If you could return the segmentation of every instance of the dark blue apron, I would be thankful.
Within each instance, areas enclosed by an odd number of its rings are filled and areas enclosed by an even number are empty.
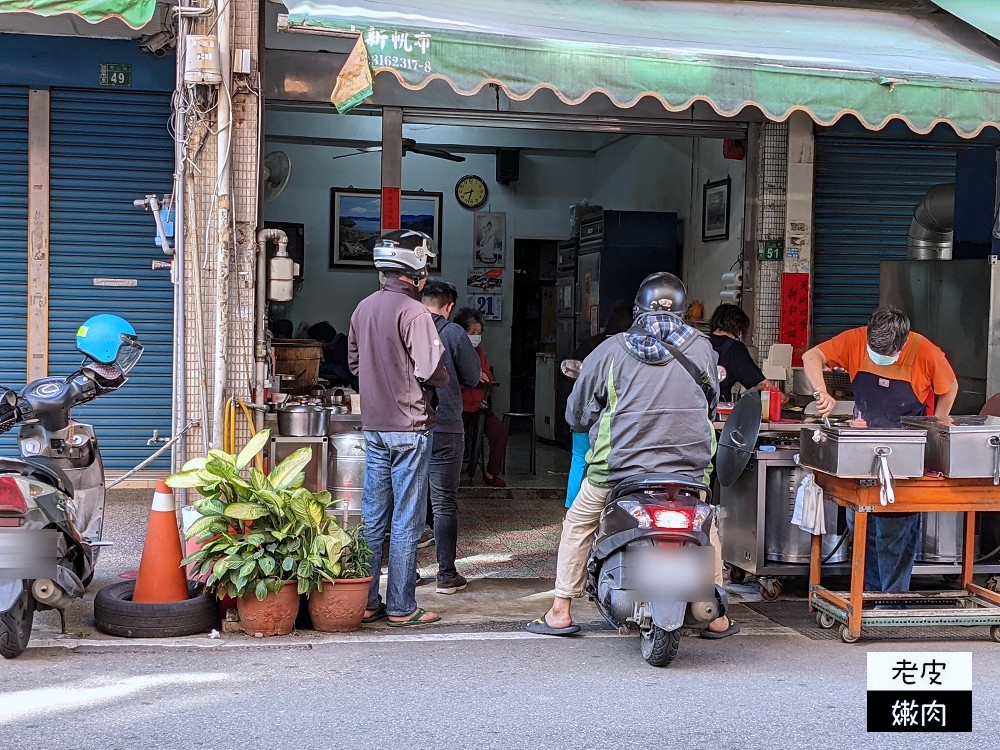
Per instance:
[[[869,428],[878,429],[900,428],[901,417],[927,415],[927,405],[919,401],[911,383],[913,365],[920,342],[911,334],[906,358],[899,366],[892,366],[894,374],[908,379],[894,379],[883,373],[890,368],[877,367],[866,355],[865,370],[857,372],[852,381],[855,403],[854,417],[864,420]],[[920,528],[916,513],[881,513],[872,515],[868,528],[865,574],[865,589],[876,591],[904,592],[908,590],[915,552],[920,540]]]
[[[855,400],[855,418],[863,418],[869,428],[878,429],[899,428],[902,417],[927,415],[927,406],[918,399],[909,379],[893,379],[877,372],[867,371],[859,371],[851,382]],[[917,341],[912,341],[906,360],[902,364],[903,374],[910,376],[912,372],[912,365],[917,353]],[[878,367],[869,361],[867,365]]]

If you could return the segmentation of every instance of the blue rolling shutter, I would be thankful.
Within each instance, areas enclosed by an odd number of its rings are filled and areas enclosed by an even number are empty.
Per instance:
[[[3,271],[0,281],[0,353],[0,384],[19,390],[26,377],[27,240],[28,198],[28,98],[26,89],[0,86],[0,267]],[[14,450],[15,443],[9,432],[0,443],[4,454]]]
[[[107,468],[128,470],[155,450],[145,444],[154,428],[169,436],[171,428],[172,330],[173,290],[167,270],[152,270],[152,262],[166,257],[154,243],[155,225],[150,214],[133,206],[133,201],[151,193],[171,193],[173,166],[173,143],[167,127],[170,114],[170,94],[52,89],[51,96],[50,176],[51,192],[50,287],[50,375],[68,373],[80,365],[81,357],[75,348],[75,331],[84,320],[97,313],[115,313],[131,321],[146,349],[123,389],[77,409],[74,417],[95,426]],[[108,279],[110,284],[135,281],[135,286],[99,286],[95,279]],[[166,456],[153,466],[168,467]]]
[[[840,126],[816,135],[813,342],[821,341],[846,329],[865,324],[878,302],[880,260],[905,259],[908,232],[915,206],[933,184],[954,182],[957,151],[984,144],[988,139],[961,140],[947,128],[939,128],[926,137],[913,134],[898,126],[887,128],[888,135],[853,131],[851,126]]]

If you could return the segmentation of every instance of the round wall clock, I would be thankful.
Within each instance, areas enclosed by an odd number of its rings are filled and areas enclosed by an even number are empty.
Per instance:
[[[472,210],[476,209],[483,205],[487,200],[488,192],[487,186],[484,180],[480,177],[476,175],[466,175],[458,180],[455,187],[455,192],[456,198],[461,205],[466,208]]]

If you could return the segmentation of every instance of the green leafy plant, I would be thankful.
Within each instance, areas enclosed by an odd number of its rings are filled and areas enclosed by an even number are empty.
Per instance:
[[[372,551],[363,534],[363,525],[360,524],[345,530],[351,541],[345,546],[342,556],[342,567],[341,578],[365,578],[371,575],[371,559]]]
[[[166,481],[173,488],[194,488],[202,497],[193,505],[201,516],[188,530],[186,537],[206,544],[182,560],[183,565],[195,563],[197,575],[207,574],[206,586],[221,596],[241,597],[252,591],[259,601],[280,590],[286,582],[296,581],[299,593],[306,593],[319,587],[322,580],[334,581],[343,569],[341,559],[344,548],[352,544],[352,537],[341,529],[325,509],[332,499],[329,492],[314,493],[303,487],[305,476],[302,471],[312,458],[311,448],[305,447],[293,452],[266,475],[249,464],[268,442],[269,432],[265,430],[254,436],[238,455],[212,449],[206,457],[193,459]]]

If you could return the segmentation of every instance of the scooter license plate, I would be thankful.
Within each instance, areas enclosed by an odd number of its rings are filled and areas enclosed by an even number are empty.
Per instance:
[[[0,527],[0,579],[50,579],[56,577],[58,531],[53,529],[31,529]]]
[[[654,601],[668,599],[687,601],[704,601],[714,598],[714,560],[712,547],[693,545],[658,546],[631,547],[626,557],[625,586],[632,594],[629,598],[639,601]]]

